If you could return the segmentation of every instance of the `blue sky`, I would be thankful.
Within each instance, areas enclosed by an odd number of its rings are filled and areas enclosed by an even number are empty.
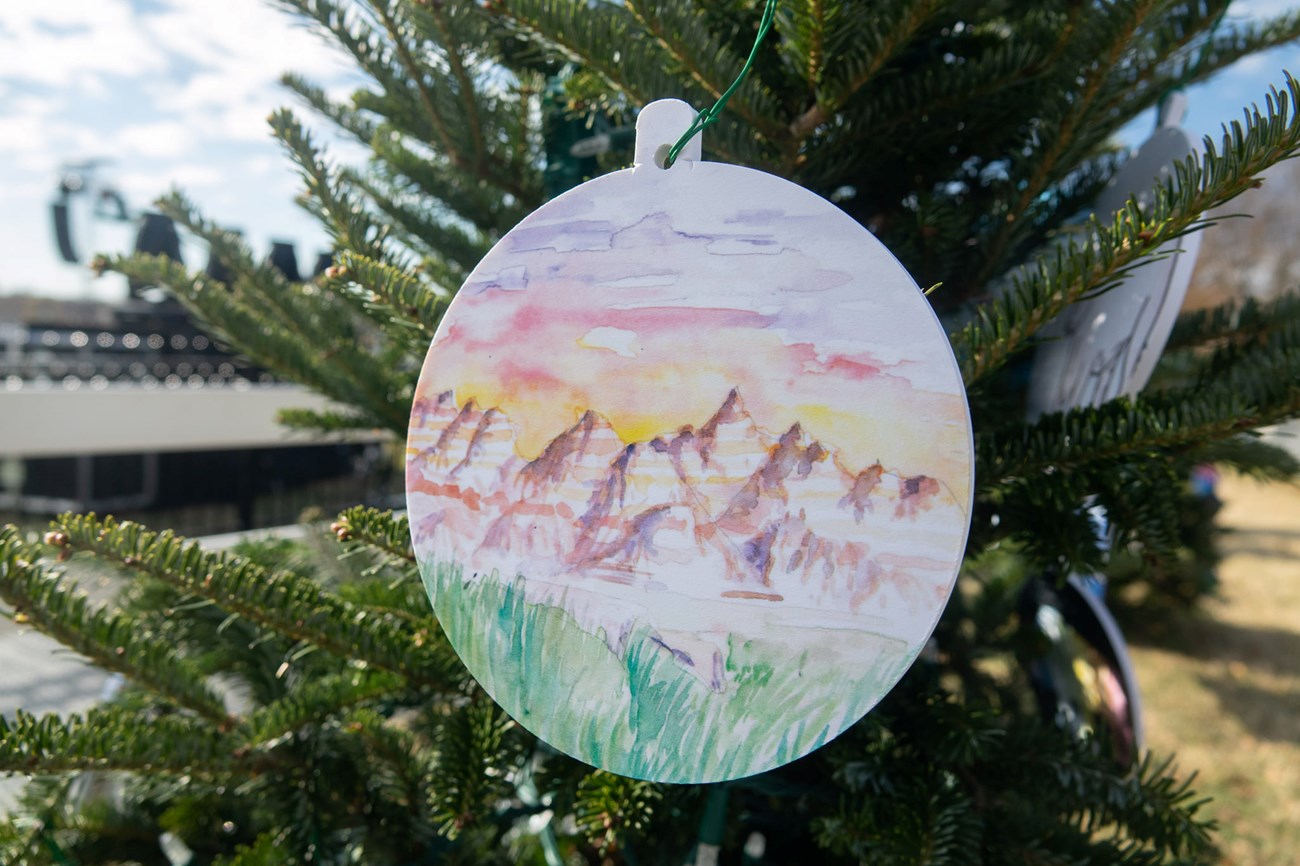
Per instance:
[[[341,97],[358,83],[345,57],[264,0],[6,0],[0,13],[0,294],[29,291],[50,295],[116,300],[126,293],[120,278],[91,279],[84,269],[58,261],[48,211],[63,164],[94,158],[111,160],[98,173],[99,180],[119,190],[137,212],[173,185],[182,188],[212,220],[242,229],[256,252],[265,253],[273,239],[295,242],[301,266],[308,268],[326,241],[316,223],[292,202],[300,184],[264,121],[273,108],[296,102],[278,83],[280,72],[297,71]],[[1247,59],[1192,92],[1185,126],[1195,134],[1213,133],[1281,81],[1283,68],[1300,74],[1300,46],[1291,46]],[[74,228],[76,243],[85,250],[126,251],[133,240],[133,229],[80,217]],[[1277,14],[1300,7],[1300,0],[1237,0],[1229,20]],[[188,265],[201,266],[207,258],[201,247],[191,244],[184,251]],[[361,150],[335,142],[339,156],[359,161]],[[1140,139],[1154,122],[1150,118],[1131,125],[1130,134]]]

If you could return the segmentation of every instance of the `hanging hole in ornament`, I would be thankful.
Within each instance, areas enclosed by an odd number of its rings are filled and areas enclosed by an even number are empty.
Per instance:
[[[672,149],[672,145],[665,143],[655,150],[653,159],[656,166],[661,169],[667,169],[670,167],[667,163],[668,157]]]

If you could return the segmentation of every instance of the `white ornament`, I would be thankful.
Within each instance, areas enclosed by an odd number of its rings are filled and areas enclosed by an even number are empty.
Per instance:
[[[870,233],[827,201],[785,180],[746,168],[701,161],[698,136],[666,170],[663,155],[696,114],[686,103],[662,100],[644,108],[637,123],[636,165],[590,181],[539,208],[501,239],[472,273],[450,307],[429,350],[412,410],[406,485],[414,545],[437,615],[474,677],[518,722],[569,755],[621,774],[670,782],[712,782],[756,773],[798,758],[837,735],[871,708],[907,670],[939,619],[961,562],[972,500],[972,438],[964,388],[944,332],[914,280]]]
[[[1044,342],[1038,349],[1031,374],[1027,407],[1031,420],[1042,414],[1098,405],[1122,395],[1134,396],[1146,385],[1167,342],[1191,281],[1201,240],[1199,232],[1170,241],[1155,252],[1158,257],[1134,270],[1121,284],[1096,297],[1073,304],[1041,331]],[[1185,112],[1186,98],[1176,91],[1167,98],[1157,130],[1125,165],[1098,198],[1095,209],[1103,220],[1124,206],[1130,196],[1136,195],[1141,205],[1150,205],[1155,189],[1173,175],[1173,166],[1191,153],[1194,147],[1187,133],[1178,126]]]

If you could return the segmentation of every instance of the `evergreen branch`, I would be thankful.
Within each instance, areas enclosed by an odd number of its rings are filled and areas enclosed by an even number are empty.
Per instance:
[[[1294,483],[1300,479],[1300,459],[1285,448],[1268,443],[1253,435],[1244,435],[1209,443],[1192,451],[1191,456],[1198,461],[1227,466],[1239,472],[1261,481],[1287,482]]]
[[[661,45],[665,52],[715,103],[731,85],[744,65],[744,58],[736,55],[715,35],[699,27],[692,10],[670,0],[628,0],[627,7],[636,21]],[[753,77],[746,79],[728,101],[727,107],[765,137],[778,142],[789,134],[777,118],[777,108],[772,100],[765,96]]]
[[[19,709],[11,720],[0,715],[0,772],[51,774],[90,770],[131,770],[176,773],[207,772],[245,772],[255,769],[261,762],[240,754],[228,736],[207,723],[192,717],[177,714],[154,717],[124,708],[111,706],[90,709],[84,717],[76,714],[63,718],[51,714],[38,718]]]
[[[396,55],[409,81],[414,83],[419,105],[440,150],[454,168],[518,199],[528,199],[530,190],[519,182],[518,172],[496,160],[490,148],[484,147],[484,138],[475,86],[465,70],[458,43],[450,39],[435,41],[437,55],[445,61],[453,76],[437,92],[430,83],[430,77],[446,77],[437,64],[419,62],[402,26],[411,22],[398,19],[398,5],[389,0],[369,0],[368,5],[374,10],[390,39]],[[440,12],[430,3],[421,19],[439,23]],[[468,112],[472,121],[465,125],[451,113],[457,109]],[[459,86],[451,84],[459,75],[464,77]],[[468,141],[461,141],[461,133],[468,130]],[[450,92],[459,99],[449,100],[444,97]],[[441,25],[445,27],[446,19],[441,17]]]
[[[365,302],[383,310],[389,321],[397,320],[409,323],[417,329],[426,343],[432,339],[448,304],[448,296],[411,273],[358,253],[346,251],[339,256],[337,268],[329,278],[354,284],[357,290],[366,294]]]
[[[1122,397],[1097,407],[1047,415],[1026,429],[1018,427],[1005,433],[977,434],[977,477],[985,490],[1013,477],[1033,477],[1044,472],[1069,472],[1097,462],[1136,457],[1150,451],[1176,452],[1288,419],[1300,412],[1300,340],[1289,344],[1254,348],[1246,358],[1222,371],[1214,381],[1193,387],[1173,390],[1131,401]]]
[[[505,775],[492,770],[513,765],[520,757],[519,743],[509,736],[516,725],[505,712],[492,701],[480,695],[478,699],[452,711],[439,727],[434,745],[438,758],[430,772],[431,808],[441,834],[453,839],[479,822],[493,811],[493,804],[513,791],[513,786]]]
[[[357,706],[381,698],[390,697],[405,686],[404,678],[383,671],[373,672],[355,669],[321,679],[301,683],[285,696],[252,712],[231,731],[232,736],[249,747],[264,745],[308,725],[318,725],[341,714],[354,710]]]
[[[632,13],[621,4],[601,3],[592,5],[580,0],[511,0],[507,3],[493,2],[489,10],[499,18],[510,23],[522,33],[599,77],[634,105],[642,106],[657,99],[675,96],[693,104],[704,104],[708,97],[691,78],[689,86],[670,71],[676,63],[657,40],[638,38]],[[705,149],[737,164],[756,164],[765,162],[750,136],[749,147],[741,149],[717,134],[716,123]]]
[[[452,285],[458,286],[489,250],[491,244],[479,233],[441,215],[419,196],[404,194],[398,190],[384,191],[381,187],[382,180],[367,178],[348,173],[348,180],[365,193],[389,219],[390,228],[394,226],[401,229],[408,247],[423,250],[440,260],[449,277],[447,281]]]
[[[212,862],[212,866],[281,866],[294,860],[293,852],[282,847],[283,832],[273,830],[263,833],[250,845],[240,845],[232,857],[220,857]]]
[[[489,186],[470,182],[448,165],[446,160],[436,153],[415,151],[400,139],[382,135],[373,144],[378,163],[377,176],[395,187],[402,181],[424,195],[441,203],[458,218],[488,235],[503,233],[516,224],[541,202],[540,173],[533,169],[520,172],[530,189],[526,197],[513,199],[499,195]]]
[[[346,412],[320,411],[296,408],[281,409],[276,416],[277,423],[290,429],[309,430],[324,433],[344,433],[360,431],[374,431],[376,427],[371,416]]]
[[[175,193],[158,204],[173,219],[213,245],[227,266],[238,275],[233,302],[215,292],[202,293],[202,283],[196,279],[177,278],[168,284],[182,297],[202,307],[235,315],[242,320],[240,328],[223,328],[231,344],[255,357],[275,358],[278,354],[293,363],[290,377],[341,403],[357,407],[378,419],[376,425],[404,433],[407,418],[401,406],[413,387],[413,377],[379,354],[367,352],[360,338],[355,312],[367,313],[363,304],[333,304],[334,299],[350,296],[329,294],[323,287],[289,283],[268,265],[256,265],[239,239],[201,218],[186,199]],[[352,203],[346,199],[333,199],[334,206],[352,208]],[[309,141],[302,140],[303,153],[313,153]],[[298,128],[291,120],[288,129]],[[277,349],[278,342],[290,344]],[[179,268],[172,274],[185,274]]]
[[[202,217],[192,203],[178,191],[173,191],[158,201],[156,206],[177,223],[208,243],[212,252],[236,277],[230,289],[264,318],[298,339],[307,339],[324,329],[346,341],[355,340],[354,323],[347,310],[322,303],[305,284],[292,284],[271,263],[255,261],[250,250],[238,234],[226,231]]]
[[[447,122],[437,107],[436,101],[427,81],[426,68],[416,61],[399,28],[388,0],[372,0],[368,3],[378,16],[390,39],[394,50],[410,82],[414,83],[426,117],[437,138],[441,150],[457,168],[467,169],[467,161],[455,145]]]
[[[825,67],[827,32],[845,11],[841,4],[822,0],[809,0],[803,3],[788,3],[778,7],[775,27],[781,37],[780,49],[789,59],[791,65],[801,70],[802,79],[808,83],[808,99],[814,99],[818,85],[822,82]]]
[[[224,609],[289,638],[318,646],[341,658],[362,660],[374,667],[402,675],[413,683],[444,692],[458,690],[464,668],[440,634],[433,640],[426,634],[410,634],[402,623],[352,604],[300,575],[287,571],[271,571],[228,553],[210,553],[168,531],[152,533],[139,524],[94,516],[62,515],[54,524],[69,550],[87,552],[158,579],[186,593],[211,600]]]
[[[1300,153],[1300,115],[1292,111],[1300,94],[1300,83],[1287,75],[1287,92],[1271,91],[1265,113],[1253,112],[1244,128],[1236,121],[1223,137],[1222,154],[1207,137],[1204,154],[1194,154],[1175,166],[1175,176],[1156,192],[1155,201],[1144,214],[1134,198],[1104,226],[1094,218],[1085,229],[1085,240],[1073,240],[1012,277],[1009,288],[1000,299],[981,305],[973,322],[952,337],[967,386],[992,372],[1070,304],[1113,287],[1162,245],[1207,223],[1200,215],[1258,184],[1258,175],[1267,167]]]
[[[130,618],[105,608],[91,609],[86,595],[74,593],[58,578],[36,564],[40,550],[23,542],[15,526],[0,527],[0,597],[13,607],[15,619],[27,623],[109,671],[116,672],[142,684],[177,705],[225,727],[230,721],[222,701],[207,685],[200,671],[189,661],[180,657],[172,646],[146,631],[142,632]]]
[[[381,36],[355,14],[355,6],[344,7],[333,0],[273,0],[277,5],[311,23],[324,37],[339,44],[355,59],[362,70],[391,93],[401,93],[404,88],[403,81],[388,51],[388,45]]]
[[[343,728],[364,744],[368,758],[392,771],[396,781],[398,796],[392,798],[420,817],[415,829],[422,830],[428,826],[425,820],[431,795],[428,785],[430,774],[437,761],[437,755],[427,744],[409,731],[392,724],[390,720],[369,709],[362,708],[353,711],[347,717]]]
[[[1005,210],[1009,218],[1003,221],[985,248],[984,263],[974,278],[973,285],[982,285],[1001,270],[1004,253],[1017,229],[1016,221],[1048,186],[1069,148],[1076,130],[1089,119],[1094,103],[1103,92],[1103,86],[1129,48],[1131,40],[1146,18],[1155,12],[1161,4],[1158,0],[1137,0],[1129,3],[1116,3],[1104,18],[1121,22],[1112,32],[1105,48],[1099,52],[1097,62],[1087,69],[1078,93],[1069,103],[1069,110],[1052,133],[1046,147],[1036,154],[1033,170],[1026,180],[1017,185],[1020,197]]]
[[[818,128],[803,144],[804,160],[798,175],[804,182],[833,183],[861,162],[860,143],[866,137],[879,142],[877,146],[896,153],[909,152],[918,147],[925,147],[929,140],[951,140],[953,127],[960,125],[964,133],[996,141],[1007,136],[1014,122],[1016,97],[1033,92],[1043,61],[1043,49],[1033,44],[1012,43],[980,53],[959,66],[933,61],[892,79],[889,87],[870,88],[833,114],[834,122]],[[949,124],[938,121],[950,116]],[[1001,111],[988,106],[992,101]]]
[[[190,273],[182,265],[164,256],[135,255],[128,258],[99,259],[95,266],[100,270],[110,270],[166,287],[217,336],[257,363],[342,403],[354,405],[371,419],[368,425],[404,433],[408,418],[391,396],[411,389],[413,382],[375,360],[367,360],[357,346],[346,342],[322,347],[316,344],[330,332],[304,333],[298,328],[291,332],[221,284],[210,282],[203,274]],[[343,357],[368,370],[369,380],[332,361]],[[376,390],[375,381],[388,382],[389,394]],[[241,277],[236,287],[247,285]]]
[[[307,189],[307,199],[302,202],[330,231],[336,247],[360,252],[377,259],[401,264],[387,248],[388,231],[360,204],[359,200],[338,182],[330,166],[325,163],[321,153],[294,114],[286,109],[279,109],[271,114],[269,121],[274,135],[281,143],[299,170]],[[189,216],[189,208],[175,207],[182,216]]]
[[[331,100],[323,89],[294,74],[288,73],[281,76],[280,83],[295,93],[316,112],[329,120],[342,130],[348,133],[361,144],[368,146],[376,133],[376,124],[360,112],[350,107]]]
[[[937,11],[941,4],[935,0],[906,0],[901,9],[895,10],[893,26],[877,25],[876,34],[878,38],[857,49],[859,57],[831,57],[837,67],[847,67],[848,77],[827,85],[834,90],[829,93],[822,87],[817,87],[815,103],[790,124],[788,132],[796,148],[870,83],[906,47],[921,28]]]
[[[1225,344],[1236,345],[1261,342],[1270,333],[1300,321],[1300,293],[1289,293],[1268,301],[1249,298],[1242,301],[1234,299],[1213,308],[1198,310],[1181,315],[1177,321],[1166,346],[1166,353],[1179,350],[1221,346]]]
[[[574,818],[578,828],[603,853],[624,850],[643,838],[663,797],[663,787],[643,780],[629,778],[599,770],[589,774],[579,783],[573,809]]]
[[[463,104],[471,138],[471,152],[475,155],[477,170],[485,170],[484,161],[490,155],[485,143],[484,130],[477,93],[477,87],[467,68],[461,45],[451,34],[446,10],[441,2],[427,2],[413,8],[412,13],[430,21],[436,30],[439,37],[436,41],[442,48],[453,76],[458,84],[456,91]],[[457,15],[480,14],[476,4],[462,4],[454,10]]]
[[[416,558],[412,549],[409,522],[407,516],[395,516],[391,510],[382,512],[377,509],[363,506],[355,506],[342,512],[334,525],[336,533],[342,541],[352,541],[362,544],[396,560],[415,563]]]
[[[1157,84],[1159,92],[1204,81],[1243,58],[1295,42],[1300,36],[1300,12],[1293,11],[1262,22],[1237,22],[1229,29],[1200,44],[1195,52],[1186,52],[1179,63],[1170,67]]]

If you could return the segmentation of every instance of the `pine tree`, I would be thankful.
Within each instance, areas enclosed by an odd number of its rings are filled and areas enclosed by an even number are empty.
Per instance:
[[[773,35],[705,141],[706,158],[760,168],[825,195],[870,229],[907,265],[948,325],[976,422],[978,491],[964,577],[935,635],[935,648],[870,715],[828,746],[782,769],[721,786],[663,786],[596,772],[537,743],[482,692],[452,652],[422,593],[404,518],[357,506],[333,524],[352,576],[329,583],[273,546],[213,555],[168,532],[94,516],[61,516],[42,542],[10,528],[0,533],[0,595],[21,620],[132,682],[124,697],[80,715],[0,719],[0,771],[33,775],[21,812],[0,824],[0,859],[7,863],[168,863],[157,838],[169,832],[203,863],[685,863],[699,843],[720,844],[724,862],[1139,864],[1207,862],[1213,852],[1205,810],[1169,760],[1150,757],[1123,769],[1093,740],[1073,740],[1039,719],[1016,658],[1016,594],[1026,575],[1103,567],[1084,500],[1105,506],[1120,551],[1156,567],[1178,556],[1185,467],[1208,459],[1282,476],[1298,467],[1248,436],[1251,429],[1300,415],[1300,306],[1294,298],[1203,313],[1181,322],[1155,384],[1139,397],[1024,422],[1022,368],[1042,327],[1074,301],[1113,289],[1167,241],[1206,227],[1202,214],[1258,184],[1265,168],[1300,153],[1299,82],[1290,78],[1184,164],[1151,204],[1078,219],[1123,161],[1113,134],[1166,96],[1250,54],[1300,37],[1300,13],[1253,26],[1220,20],[1228,0],[804,0],[780,3]],[[269,123],[304,178],[303,204],[328,230],[339,253],[320,282],[291,284],[176,192],[160,206],[209,245],[233,275],[226,285],[161,257],[108,258],[100,266],[170,290],[214,333],[259,365],[317,390],[347,408],[331,413],[287,412],[284,423],[312,430],[384,429],[403,437],[418,368],[450,297],[493,242],[546,199],[548,141],[559,123],[627,126],[639,106],[666,96],[710,106],[736,77],[754,40],[760,4],[730,0],[488,0],[280,0],[283,5],[351,54],[368,82],[342,103],[293,74],[283,81],[315,113],[371,151],[367,167],[334,164],[291,109],[276,110]],[[99,610],[80,597],[58,564],[72,555],[123,571],[131,582],[118,603]],[[121,782],[114,798],[72,797],[71,782],[89,771]],[[615,149],[587,167],[593,174],[619,167],[629,155]]]

